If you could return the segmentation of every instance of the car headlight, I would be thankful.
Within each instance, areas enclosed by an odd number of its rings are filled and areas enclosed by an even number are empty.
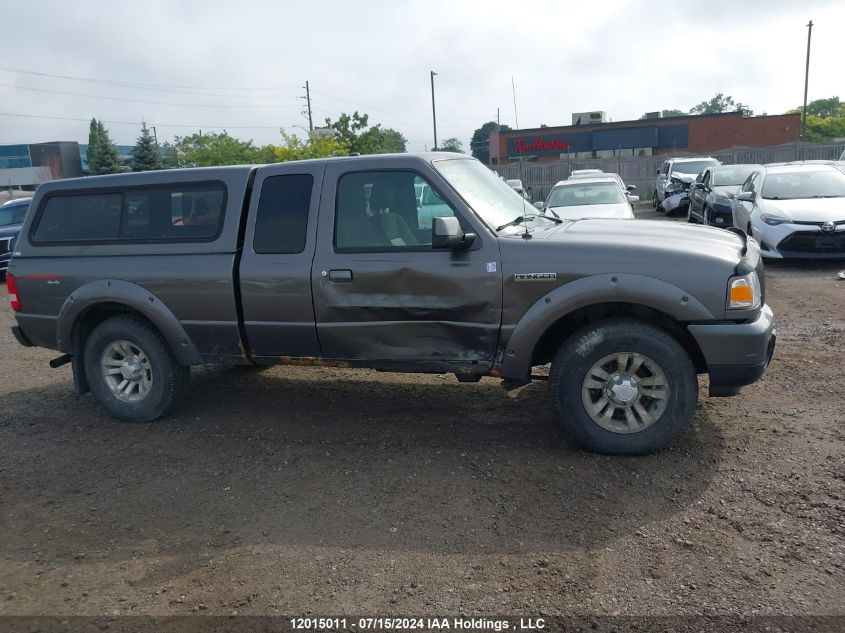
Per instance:
[[[754,309],[759,307],[761,302],[761,290],[759,280],[755,271],[746,275],[731,278],[728,289],[728,309]]]
[[[763,222],[771,226],[776,226],[784,223],[788,223],[791,221],[787,218],[783,217],[765,213],[761,213],[760,218]]]

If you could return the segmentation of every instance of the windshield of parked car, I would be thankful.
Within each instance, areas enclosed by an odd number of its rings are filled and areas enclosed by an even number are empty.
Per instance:
[[[716,165],[716,161],[701,161],[679,162],[673,164],[671,170],[671,171],[686,175],[696,176],[704,170]]]
[[[830,170],[783,172],[767,174],[764,181],[761,194],[764,199],[797,199],[845,197],[845,174],[835,169]]]
[[[0,227],[21,224],[25,217],[29,204],[22,204],[20,205],[16,205],[5,208],[0,207]]]
[[[546,207],[566,207],[586,205],[611,204],[625,203],[624,195],[617,184],[610,182],[605,183],[590,183],[567,185],[560,186],[552,190],[546,202]]]
[[[464,159],[434,161],[434,166],[481,219],[492,228],[508,223],[523,215],[537,216],[537,210],[512,188],[477,160]]]
[[[736,186],[741,185],[756,167],[755,165],[748,165],[746,166],[735,166],[719,168],[712,172],[711,181],[711,185],[718,186]]]

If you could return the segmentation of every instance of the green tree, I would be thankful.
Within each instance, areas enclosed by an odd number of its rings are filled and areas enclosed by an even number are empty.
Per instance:
[[[347,146],[340,140],[339,136],[331,135],[321,135],[314,132],[310,133],[307,141],[281,130],[282,144],[274,147],[275,161],[282,162],[306,159],[348,155],[349,151]]]
[[[99,153],[100,141],[99,130],[96,118],[93,117],[89,125],[89,132],[87,154],[87,174],[93,174],[98,172],[94,171],[99,167]]]
[[[124,170],[122,163],[109,135],[102,122],[93,118],[89,127],[89,139],[87,157],[89,175],[97,175],[117,173]]]
[[[220,133],[197,133],[183,137],[176,136],[171,149],[166,147],[166,162],[175,164],[180,167],[199,167],[244,164],[254,164],[259,162],[259,148],[254,146],[252,140],[242,141],[231,136],[224,130]],[[176,154],[168,155],[171,152]]]
[[[463,146],[462,142],[455,137],[451,137],[441,142],[440,146],[435,149],[442,151],[446,151],[459,153],[463,153]]]
[[[329,118],[325,119],[326,126],[338,132],[338,141],[347,148],[350,153],[368,154],[400,152],[406,151],[407,141],[403,135],[394,129],[383,129],[379,123],[370,127],[369,116],[355,111],[351,115],[344,113],[334,122]]]
[[[473,133],[470,144],[471,154],[481,162],[486,164],[490,162],[489,149],[489,137],[491,133],[498,131],[507,131],[512,129],[506,125],[500,125],[494,121],[490,121],[485,123]]]
[[[823,142],[845,137],[845,103],[840,102],[838,96],[824,99],[815,100],[807,104],[806,129],[804,139],[811,142]],[[802,114],[803,107],[798,107],[786,112],[790,114]]]
[[[686,116],[690,113],[677,109],[663,109],[661,112],[661,118],[670,118],[675,117]]]
[[[727,96],[718,92],[716,96],[695,106],[690,110],[690,114],[713,114],[731,112],[740,112],[745,116],[753,116],[753,111],[747,106],[734,100],[731,96]]]
[[[380,144],[379,153],[403,153],[407,151],[407,139],[397,130],[386,128],[386,129],[379,129],[381,138]]]
[[[142,171],[148,171],[161,169],[161,156],[154,138],[150,133],[145,123],[142,123],[142,130],[141,134],[138,138],[132,153],[132,170],[137,172]]]

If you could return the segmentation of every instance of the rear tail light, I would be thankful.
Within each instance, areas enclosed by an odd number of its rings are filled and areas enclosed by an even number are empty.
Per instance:
[[[6,278],[7,289],[12,309],[16,312],[21,311],[21,302],[18,293],[17,282],[15,278],[11,273],[7,273]]]

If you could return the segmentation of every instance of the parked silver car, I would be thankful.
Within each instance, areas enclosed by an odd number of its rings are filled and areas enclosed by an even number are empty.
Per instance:
[[[766,258],[845,258],[845,174],[832,166],[817,164],[762,167],[751,174],[742,185],[732,204],[733,224],[744,230],[760,243],[761,253]]]
[[[656,210],[666,197],[687,191],[691,184],[703,170],[722,165],[719,161],[711,157],[686,157],[684,158],[670,158],[666,160],[658,171],[653,198],[653,205]]]

